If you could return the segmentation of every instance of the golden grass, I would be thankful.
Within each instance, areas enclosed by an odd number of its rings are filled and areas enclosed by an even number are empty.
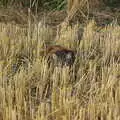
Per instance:
[[[50,28],[46,27],[40,23],[36,25],[30,30],[30,28],[21,28],[15,25],[7,24],[0,23],[0,117],[3,117],[3,120],[96,120],[100,119],[107,120],[119,120],[120,118],[120,55],[120,26],[113,22],[108,26],[100,30],[95,24],[94,21],[90,21],[84,28],[83,36],[80,44],[78,44],[80,39],[76,39],[78,25],[71,27],[73,28],[63,29],[58,38],[60,38],[54,42],[76,50],[77,52],[76,61],[74,65],[71,69],[67,68],[54,68],[54,66],[49,67],[44,59],[39,54],[44,45],[47,41],[52,41],[52,31]],[[14,74],[10,74],[13,72],[12,64],[19,64],[14,61],[16,55],[21,55],[25,54],[31,58],[32,62],[27,62],[28,65],[26,69],[25,66],[21,66],[19,71]]]
[[[94,12],[97,11],[104,6],[104,4],[102,0],[67,0],[67,11],[68,15],[66,19],[65,18],[65,22],[67,22],[67,23],[71,21],[72,20],[77,16],[79,16],[79,19],[80,17],[83,22],[83,19],[86,20],[88,20],[89,16],[90,13],[94,11]]]

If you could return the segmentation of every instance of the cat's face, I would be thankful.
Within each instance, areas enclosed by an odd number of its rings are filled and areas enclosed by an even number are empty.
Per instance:
[[[62,65],[63,66],[64,65],[69,66],[73,65],[73,64],[75,60],[75,53],[72,51],[66,50],[62,50],[60,51],[56,51],[56,52],[52,54],[52,60],[53,60],[55,65]]]

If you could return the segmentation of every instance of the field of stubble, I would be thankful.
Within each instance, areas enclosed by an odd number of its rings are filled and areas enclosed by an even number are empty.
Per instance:
[[[100,29],[95,25],[94,21],[90,21],[84,28],[84,32],[80,41],[78,36],[77,38],[78,29],[79,25],[62,29],[60,34],[56,37],[53,36],[54,32],[51,28],[41,23],[34,25],[30,26],[27,28],[22,28],[16,25],[0,23],[0,120],[67,120],[120,120],[120,53],[120,26],[115,22],[105,27]],[[57,68],[53,66],[49,67],[45,59],[40,56],[40,52],[44,47],[45,43],[54,44],[59,44],[77,51],[76,59],[73,67],[69,69],[65,67],[61,68]],[[21,56],[28,56],[24,57],[25,63],[20,65],[17,60]],[[19,67],[17,71],[15,71],[17,66]],[[29,57],[31,59],[26,59]]]

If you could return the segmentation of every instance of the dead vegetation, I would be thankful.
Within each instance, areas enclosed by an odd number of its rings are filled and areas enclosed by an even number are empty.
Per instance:
[[[89,4],[93,9],[92,5],[102,5],[97,0],[93,2],[80,0],[80,1],[75,1],[69,0],[68,14],[64,11],[59,11],[42,14],[38,16],[33,15],[31,11],[27,10],[27,12],[10,11],[10,9],[5,9],[0,11],[0,21],[1,19],[0,28],[0,120],[63,120],[119,120],[120,118],[120,45],[120,28],[118,18],[119,20],[119,10],[114,13],[110,10],[102,12],[96,11],[93,12],[88,15],[90,8]],[[44,56],[41,56],[41,52],[45,49],[46,45],[57,45],[62,45],[65,49],[71,49],[76,52],[76,57],[73,65],[71,68],[65,67],[56,67],[53,65],[50,66]],[[90,18],[82,22],[78,21],[77,24],[73,16],[79,15],[84,18],[81,14],[85,8],[86,9],[85,14]],[[79,7],[75,7],[77,2],[81,2],[85,3],[77,5],[83,5],[80,10]],[[73,20],[73,24],[64,24],[66,19],[68,19],[69,23]],[[104,22],[104,18],[111,19],[109,23]],[[17,21],[14,23],[10,21]],[[71,16],[69,20],[69,15]],[[45,17],[40,18],[41,16]],[[64,17],[68,15],[68,17]]]
[[[1,71],[0,78],[0,91],[1,95],[0,100],[0,107],[2,114],[4,120],[10,120],[15,119],[24,120],[54,119],[58,120],[62,117],[69,120],[76,119],[89,119],[93,120],[100,119],[105,119],[114,120],[119,119],[119,98],[120,94],[119,90],[120,68],[120,32],[120,28],[118,24],[114,22],[104,28],[100,29],[97,27],[94,21],[90,21],[84,28],[83,36],[79,43],[74,39],[76,34],[71,34],[71,38],[70,33],[77,30],[76,26],[70,28],[61,33],[59,37],[62,38],[58,43],[69,48],[77,50],[77,54],[75,62],[71,69],[51,66],[49,67],[46,60],[40,56],[40,51],[43,49],[45,41],[52,40],[51,29],[40,23],[38,25],[36,30],[36,24],[31,30],[31,34],[29,28],[23,28],[10,24],[0,24],[0,44],[1,48],[0,51],[1,55],[0,60],[0,67]],[[20,69],[13,76],[9,76],[11,72],[11,65],[13,65],[13,61],[17,54],[19,55],[22,53],[23,53],[29,56],[30,53],[32,60],[32,64],[28,63],[27,70],[25,65],[21,65]],[[52,44],[56,44],[54,40]]]

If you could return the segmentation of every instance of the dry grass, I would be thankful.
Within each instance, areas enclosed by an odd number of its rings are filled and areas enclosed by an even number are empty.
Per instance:
[[[63,30],[58,38],[60,39],[55,41],[56,42],[63,45],[69,48],[76,49],[77,51],[76,61],[72,69],[64,68],[54,68],[54,66],[48,67],[47,63],[39,54],[44,45],[47,41],[52,41],[54,43],[52,40],[52,31],[49,27],[45,27],[42,23],[33,26],[32,29],[28,28],[21,28],[17,26],[9,24],[0,24],[0,87],[0,117],[3,117],[3,120],[119,120],[120,118],[120,55],[120,27],[114,22],[104,28],[100,30],[95,24],[94,21],[90,21],[84,28],[83,36],[81,41],[79,45],[80,38],[76,39],[78,29],[78,25],[71,28],[65,29],[61,29]],[[13,64],[18,64],[15,60],[17,55],[25,55],[33,61],[24,62],[28,66],[21,65],[20,69],[14,74]]]
[[[103,7],[104,5],[102,0],[67,0],[67,8],[68,16],[65,21],[68,22],[69,22],[75,18],[76,16],[80,16],[78,17],[77,18],[78,21],[78,18],[82,20],[79,21],[83,21],[83,19],[86,20],[89,18],[89,14],[94,11],[97,11]]]

